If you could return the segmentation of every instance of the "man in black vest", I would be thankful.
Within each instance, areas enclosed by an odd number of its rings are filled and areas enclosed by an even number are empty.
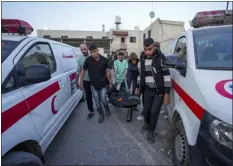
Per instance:
[[[169,70],[163,66],[163,65],[166,60],[166,58],[158,48],[159,45],[155,43],[152,38],[147,38],[144,42],[144,52],[140,55],[139,70],[138,87],[136,91],[137,94],[144,94],[144,102],[143,106],[144,118],[144,124],[142,127],[141,131],[144,132],[148,130],[148,134],[147,138],[150,144],[154,142],[154,135],[153,133],[156,127],[161,108],[163,104],[169,104],[169,96],[171,84],[171,80]]]

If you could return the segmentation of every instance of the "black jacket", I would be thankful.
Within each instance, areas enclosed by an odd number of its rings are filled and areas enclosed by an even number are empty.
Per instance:
[[[152,71],[150,72],[153,72],[153,76],[155,85],[156,88],[150,90],[154,90],[159,94],[170,93],[171,82],[170,77],[169,69],[164,66],[163,65],[167,59],[164,55],[159,49],[155,54],[154,52],[154,57],[151,64],[152,68],[155,68],[157,72],[156,73]],[[149,89],[150,89],[147,85],[146,87],[145,78],[145,57],[144,52],[143,52],[140,57],[139,73],[140,73],[138,84],[138,87],[142,93],[146,88]]]

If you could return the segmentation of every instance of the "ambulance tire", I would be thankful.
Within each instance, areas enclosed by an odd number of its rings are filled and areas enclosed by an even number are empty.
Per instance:
[[[3,157],[2,161],[2,165],[5,166],[43,166],[43,164],[41,160],[36,156],[30,153],[26,152],[14,151],[16,152],[11,152],[4,157]]]
[[[174,166],[189,166],[189,148],[184,128],[181,120],[179,120],[173,125],[172,138],[173,138],[172,143],[172,158]]]

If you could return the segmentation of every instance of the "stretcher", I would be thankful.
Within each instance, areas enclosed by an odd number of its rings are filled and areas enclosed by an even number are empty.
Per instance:
[[[133,95],[125,91],[119,90],[116,88],[114,87],[108,91],[108,93],[109,103],[110,103],[116,107],[122,108],[126,108],[128,110],[127,113],[126,121],[129,122],[132,120],[132,113],[134,109],[135,111],[138,104],[139,106],[140,102],[140,97],[136,95]]]

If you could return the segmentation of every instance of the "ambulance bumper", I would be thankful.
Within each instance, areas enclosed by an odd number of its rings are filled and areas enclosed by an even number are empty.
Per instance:
[[[201,123],[200,130],[197,140],[197,144],[200,150],[202,155],[203,155],[210,165],[232,165],[232,159],[233,154],[232,147],[228,147],[222,144],[215,139],[213,137],[210,133],[209,130],[209,126],[211,118],[209,117],[213,115],[210,115],[206,110],[205,113],[206,111],[204,118],[203,118]]]

